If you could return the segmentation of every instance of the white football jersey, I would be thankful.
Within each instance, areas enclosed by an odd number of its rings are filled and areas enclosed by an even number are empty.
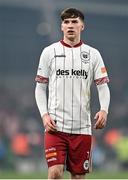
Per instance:
[[[49,92],[48,99],[48,111],[50,115],[56,122],[58,131],[77,134],[91,134],[91,129],[90,108],[90,87],[93,80],[95,81],[96,85],[105,83],[109,81],[106,69],[104,63],[100,54],[98,50],[87,45],[80,41],[80,43],[73,47],[71,47],[62,40],[47,47],[43,51],[41,55],[38,69],[37,74],[36,80],[41,83],[48,83]]]

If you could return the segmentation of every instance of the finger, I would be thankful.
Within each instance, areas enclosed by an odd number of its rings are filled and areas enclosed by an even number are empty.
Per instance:
[[[56,129],[50,128],[49,127],[48,131],[54,132],[58,131]]]
[[[48,124],[48,128],[52,130],[56,130],[56,126],[55,128],[52,124]]]
[[[95,120],[98,119],[99,115],[97,112],[94,118]]]
[[[46,129],[46,131],[50,132],[51,131],[53,132],[58,131],[56,129],[49,126],[47,126]]]
[[[96,123],[95,122],[94,128],[99,128],[105,125],[104,124],[103,118],[99,118]]]
[[[101,127],[105,127],[106,123],[105,119],[103,118],[102,118],[99,124]]]
[[[101,122],[97,124],[95,124],[95,129],[100,129],[104,128],[106,124],[105,123],[101,123]]]
[[[56,125],[55,121],[51,119],[51,122],[54,127],[56,127]]]
[[[95,124],[95,126],[100,126],[101,122],[101,121],[102,120],[98,119]]]
[[[56,131],[57,130],[56,125],[57,124],[53,125],[52,123],[52,119],[48,124],[49,128],[52,130]]]

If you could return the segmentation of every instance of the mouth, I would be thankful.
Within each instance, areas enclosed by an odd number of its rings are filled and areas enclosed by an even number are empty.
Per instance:
[[[74,31],[73,30],[69,30],[66,32],[70,35],[74,34]]]

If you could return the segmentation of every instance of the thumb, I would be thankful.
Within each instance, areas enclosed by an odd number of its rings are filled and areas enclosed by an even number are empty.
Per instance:
[[[94,117],[95,120],[98,119],[99,115],[97,112]]]

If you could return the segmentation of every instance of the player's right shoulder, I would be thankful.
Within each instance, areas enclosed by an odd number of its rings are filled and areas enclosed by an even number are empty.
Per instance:
[[[44,50],[48,51],[53,49],[59,46],[60,46],[59,40],[58,42],[55,42],[45,47]]]
[[[44,61],[44,58],[50,61],[50,60],[54,59],[55,54],[55,50],[59,48],[56,48],[60,46],[58,46],[59,44],[59,42],[54,42],[56,43],[52,43],[52,44],[47,46],[43,49],[41,54],[40,59]]]

